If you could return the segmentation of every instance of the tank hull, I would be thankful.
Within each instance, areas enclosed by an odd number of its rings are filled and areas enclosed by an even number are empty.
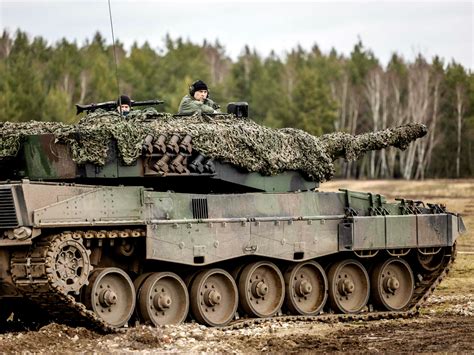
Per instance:
[[[371,310],[404,311],[416,304],[444,271],[452,258],[456,238],[464,231],[463,219],[438,205],[428,205],[404,200],[388,204],[383,196],[344,190],[332,193],[313,191],[282,193],[202,194],[160,192],[138,186],[95,186],[22,181],[0,185],[0,215],[0,299],[41,299],[40,306],[50,311],[51,305],[59,310],[57,319],[80,324],[91,322],[103,330],[122,326],[135,317],[155,325],[180,322],[188,316],[208,325],[223,326],[240,317],[252,319],[271,317],[285,313],[312,316],[325,312],[348,314],[359,313],[372,314]],[[114,290],[94,299],[95,291],[106,285]],[[172,290],[153,295],[157,285]],[[217,309],[218,316],[208,316],[205,312]],[[419,280],[426,280],[424,291],[420,291]],[[115,317],[100,316],[105,309]],[[273,299],[271,306],[263,306],[268,298]],[[211,284],[220,291],[207,292]],[[162,316],[147,313],[150,307]],[[386,296],[392,296],[393,302],[383,302]],[[385,278],[389,271],[399,276]]]

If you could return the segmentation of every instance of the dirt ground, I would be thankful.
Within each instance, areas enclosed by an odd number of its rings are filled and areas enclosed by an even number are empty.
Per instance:
[[[0,333],[0,352],[10,353],[20,352],[59,353],[86,352],[144,352],[236,352],[289,352],[293,353],[320,352],[474,352],[474,180],[432,180],[420,182],[392,181],[332,181],[321,185],[321,191],[334,191],[341,187],[357,191],[368,191],[379,192],[391,200],[397,197],[420,199],[426,202],[444,202],[450,211],[462,213],[468,232],[458,240],[459,254],[452,271],[426,303],[418,317],[408,319],[348,322],[344,323],[298,322],[269,322],[237,330],[227,331],[209,328],[196,324],[157,328],[142,326],[127,329],[115,334],[101,335],[83,328],[74,328],[56,324],[49,324],[35,331],[7,332]]]

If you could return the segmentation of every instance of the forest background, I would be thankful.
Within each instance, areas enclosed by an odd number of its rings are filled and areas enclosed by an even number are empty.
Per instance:
[[[219,42],[197,44],[180,38],[174,39],[167,35],[161,48],[153,48],[146,42],[142,45],[134,44],[128,51],[119,40],[116,45],[120,92],[130,95],[134,100],[159,99],[166,103],[158,109],[175,113],[190,84],[198,78],[208,83],[213,100],[221,104],[224,112],[229,101],[245,101],[249,103],[251,118],[261,124],[275,128],[286,127],[300,128],[314,135],[340,131],[356,134],[379,130],[411,122],[419,122],[428,125],[428,135],[412,144],[405,152],[392,149],[373,152],[357,162],[339,162],[337,176],[345,178],[400,178],[411,179],[469,177],[474,176],[474,75],[470,70],[453,61],[447,63],[440,57],[426,58],[420,54],[411,63],[395,53],[385,67],[361,41],[355,44],[349,56],[342,55],[333,49],[328,53],[322,53],[316,44],[309,51],[297,46],[282,57],[272,53],[264,58],[257,50],[245,47],[236,60],[232,60]],[[12,121],[19,122],[33,120],[73,123],[81,118],[75,115],[75,103],[92,103],[115,100],[118,95],[113,46],[107,44],[105,38],[99,33],[82,45],[64,39],[51,45],[42,37],[32,37],[18,29],[15,33],[4,31],[0,39],[0,121]]]

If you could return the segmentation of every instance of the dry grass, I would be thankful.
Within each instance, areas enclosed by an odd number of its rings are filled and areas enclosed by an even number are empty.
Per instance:
[[[442,180],[409,181],[401,180],[335,180],[321,184],[320,191],[336,191],[341,188],[357,191],[380,193],[385,196],[391,201],[398,197],[419,200],[430,203],[444,203],[449,211],[460,213],[468,231],[458,239],[458,248],[459,254],[450,274],[437,289],[436,294],[474,294],[474,179],[452,180]]]
[[[458,254],[453,267],[448,275],[438,287],[436,292],[438,295],[455,294],[463,294],[465,295],[474,293],[474,255],[470,254]]]

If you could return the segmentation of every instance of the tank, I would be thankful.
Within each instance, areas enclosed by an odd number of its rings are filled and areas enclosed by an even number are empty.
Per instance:
[[[15,304],[47,314],[50,320],[107,331],[140,322],[158,326],[194,320],[208,326],[237,327],[271,318],[300,320],[393,318],[412,316],[444,277],[455,257],[456,238],[465,230],[462,218],[441,205],[405,199],[389,202],[381,194],[350,191],[320,192],[318,184],[334,174],[333,161],[339,157],[355,159],[368,151],[393,146],[402,148],[426,133],[426,127],[415,124],[358,136],[337,133],[316,138],[297,130],[270,130],[236,115],[179,117],[143,111],[141,116],[126,120],[114,113],[91,113],[74,126],[49,123],[1,124],[0,195],[0,309]],[[272,139],[262,139],[272,133]]]

